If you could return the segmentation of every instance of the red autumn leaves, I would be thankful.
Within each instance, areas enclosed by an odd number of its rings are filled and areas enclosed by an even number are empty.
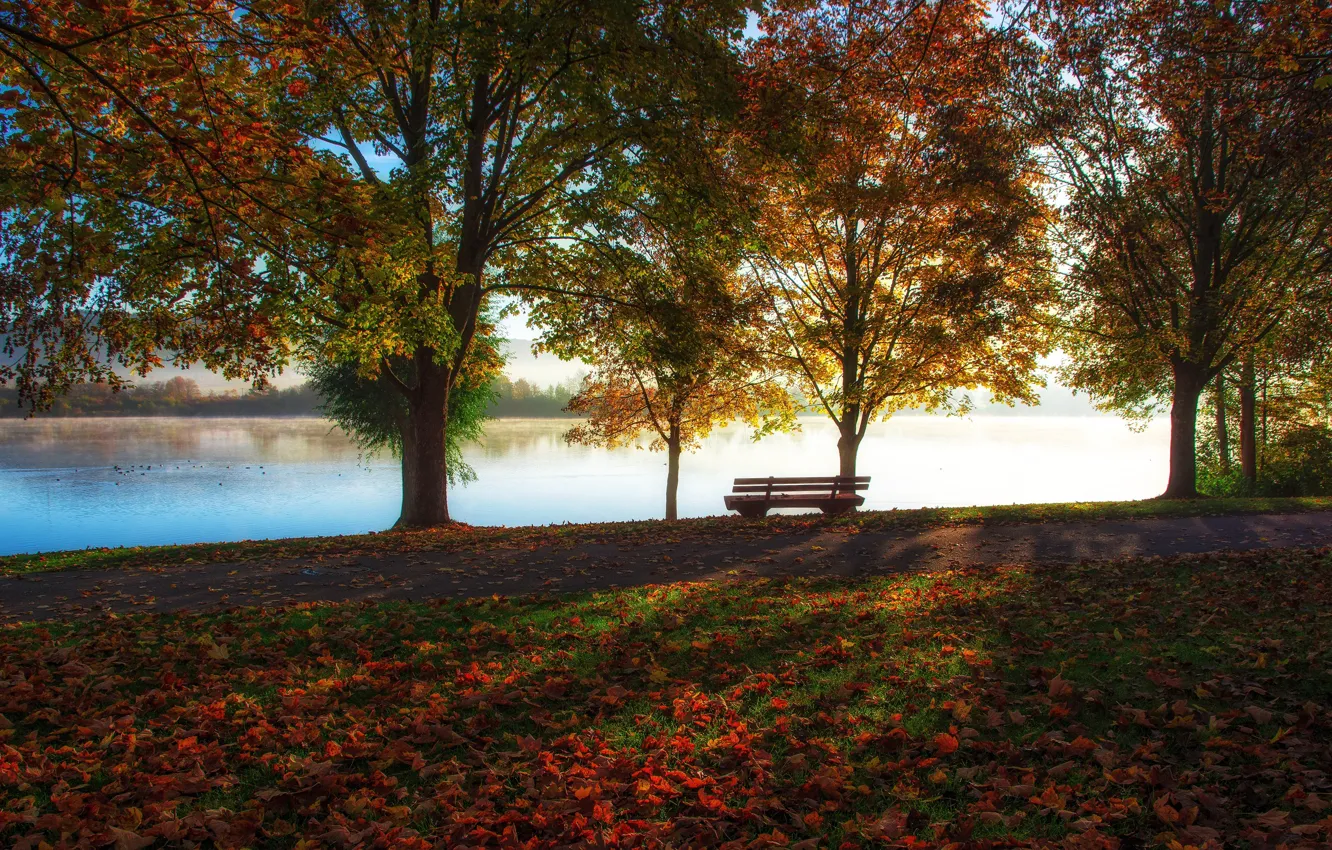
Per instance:
[[[0,843],[22,847],[148,847],[195,842],[220,846],[565,847],[862,847],[1000,843],[1108,847],[1124,837],[1148,845],[1316,847],[1328,842],[1329,715],[1325,698],[1329,660],[1327,553],[1266,554],[902,576],[861,581],[676,585],[553,600],[242,610],[215,616],[139,617],[0,631]]]

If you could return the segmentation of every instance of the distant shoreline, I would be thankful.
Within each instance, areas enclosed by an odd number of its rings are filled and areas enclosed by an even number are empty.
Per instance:
[[[318,408],[322,401],[308,384],[243,394],[232,391],[203,393],[195,380],[177,376],[168,381],[129,387],[115,394],[106,385],[88,384],[76,386],[66,395],[56,399],[53,408],[31,418],[12,387],[0,387],[0,420],[35,418],[266,418],[324,418]],[[513,380],[501,374],[493,383],[495,398],[488,412],[495,419],[520,418],[571,420],[582,418],[563,410],[579,389],[580,380],[540,387],[524,379]],[[1107,415],[1093,407],[1085,397],[1079,398],[1063,387],[1044,392],[1041,404],[1032,406],[981,402],[963,416],[967,418],[1101,418]],[[892,418],[934,417],[945,414],[909,409],[896,412]],[[824,418],[820,411],[809,411],[801,416]]]
[[[163,412],[157,413],[121,412],[67,413],[43,412],[32,416],[8,414],[0,415],[0,420],[24,422],[28,421],[81,420],[175,419],[183,420],[254,419],[319,419],[333,422],[320,412],[273,413],[263,412],[210,412]],[[584,417],[566,413],[528,413],[502,412],[490,414],[492,419],[531,419],[574,420]]]
[[[273,413],[263,412],[208,412],[165,412],[157,413],[123,412],[68,413],[43,412],[31,417],[20,414],[0,414],[0,422],[104,420],[160,419],[165,420],[208,420],[317,419],[332,422],[329,418],[318,412]],[[929,418],[950,419],[1017,419],[1072,420],[1108,418],[1108,415],[1062,412],[1039,412],[1040,408],[1020,408],[1015,410],[991,411],[974,411],[961,416],[910,410],[897,412],[890,420]],[[568,413],[500,411],[490,413],[490,420],[533,420],[574,421],[586,418]],[[797,413],[798,421],[827,421],[827,416],[814,412]],[[1162,415],[1157,420],[1167,419]]]
[[[201,417],[323,417],[320,407],[323,401],[308,383],[284,389],[270,389],[242,394],[231,391],[205,394],[193,379],[177,376],[168,381],[128,387],[116,392],[104,384],[80,384],[56,399],[51,409],[31,416],[13,388],[0,388],[0,419],[53,418],[115,418],[138,417],[190,418]],[[499,375],[492,384],[493,398],[488,413],[495,418],[524,417],[567,419],[579,418],[563,411],[577,390],[577,384],[554,385],[542,388],[521,379],[514,381]]]

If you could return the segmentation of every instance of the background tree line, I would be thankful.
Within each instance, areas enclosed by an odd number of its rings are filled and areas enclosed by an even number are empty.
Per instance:
[[[222,392],[203,393],[194,379],[178,376],[165,381],[139,384],[114,391],[107,384],[91,383],[76,385],[67,393],[54,400],[46,415],[71,417],[88,416],[256,416],[308,415],[315,414],[322,401],[312,387],[307,385],[285,389],[272,388],[242,393],[235,390]],[[24,415],[24,409],[17,404],[17,393],[6,388],[0,396],[4,416],[12,418]]]
[[[482,395],[500,373],[495,323],[521,302],[542,334],[538,347],[594,365],[571,405],[589,418],[570,438],[613,446],[646,434],[668,454],[667,516],[672,515],[679,456],[720,423],[741,418],[759,435],[792,426],[796,393],[838,426],[838,469],[852,475],[867,426],[905,408],[965,410],[965,390],[983,387],[1005,402],[1034,402],[1041,357],[1063,351],[1062,380],[1129,417],[1171,412],[1169,498],[1198,496],[1200,439],[1207,485],[1222,481],[1228,451],[1209,451],[1198,413],[1208,388],[1218,400],[1213,439],[1230,440],[1229,392],[1237,393],[1241,477],[1258,488],[1259,451],[1327,426],[1313,404],[1256,404],[1259,385],[1315,398],[1328,341],[1332,154],[1332,21],[1317,5],[1285,0],[1040,0],[1007,8],[973,0],[829,0],[822,2],[527,0],[502,5],[334,0],[154,0],[112,9],[84,0],[0,0],[0,322],[6,340],[0,374],[36,410],[85,382],[122,383],[115,366],[144,374],[170,355],[262,384],[281,367],[304,363],[333,414],[364,438],[403,455],[403,525],[445,523],[460,438],[477,433]]]
[[[242,392],[235,390],[203,392],[194,379],[178,376],[165,381],[138,384],[114,391],[104,383],[77,384],[67,393],[57,398],[43,415],[71,417],[90,416],[324,416],[327,399],[318,392],[313,382],[283,389],[271,388]],[[514,380],[499,374],[488,388],[489,400],[484,412],[487,417],[571,417],[575,415],[567,409],[579,389],[579,381],[573,380],[541,387],[521,378]],[[19,418],[26,414],[14,389],[0,389],[0,417]]]

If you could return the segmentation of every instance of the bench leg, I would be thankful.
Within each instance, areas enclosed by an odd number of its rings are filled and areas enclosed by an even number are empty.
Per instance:
[[[857,509],[855,505],[848,504],[846,505],[829,505],[822,508],[823,513],[834,516],[844,514],[849,512],[853,512]]]

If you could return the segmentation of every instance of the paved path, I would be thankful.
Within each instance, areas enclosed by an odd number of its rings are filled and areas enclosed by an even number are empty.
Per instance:
[[[1332,545],[1332,511],[1296,514],[952,527],[899,532],[786,534],[763,537],[722,537],[647,544],[586,544],[570,548],[506,549],[487,554],[438,552],[313,558],[302,560],[178,566],[168,568],[54,572],[0,580],[0,622],[92,617],[107,611],[165,611],[317,601],[459,598],[615,587],[747,575],[862,575],[937,567],[1042,561],[1062,561],[1264,548]]]

